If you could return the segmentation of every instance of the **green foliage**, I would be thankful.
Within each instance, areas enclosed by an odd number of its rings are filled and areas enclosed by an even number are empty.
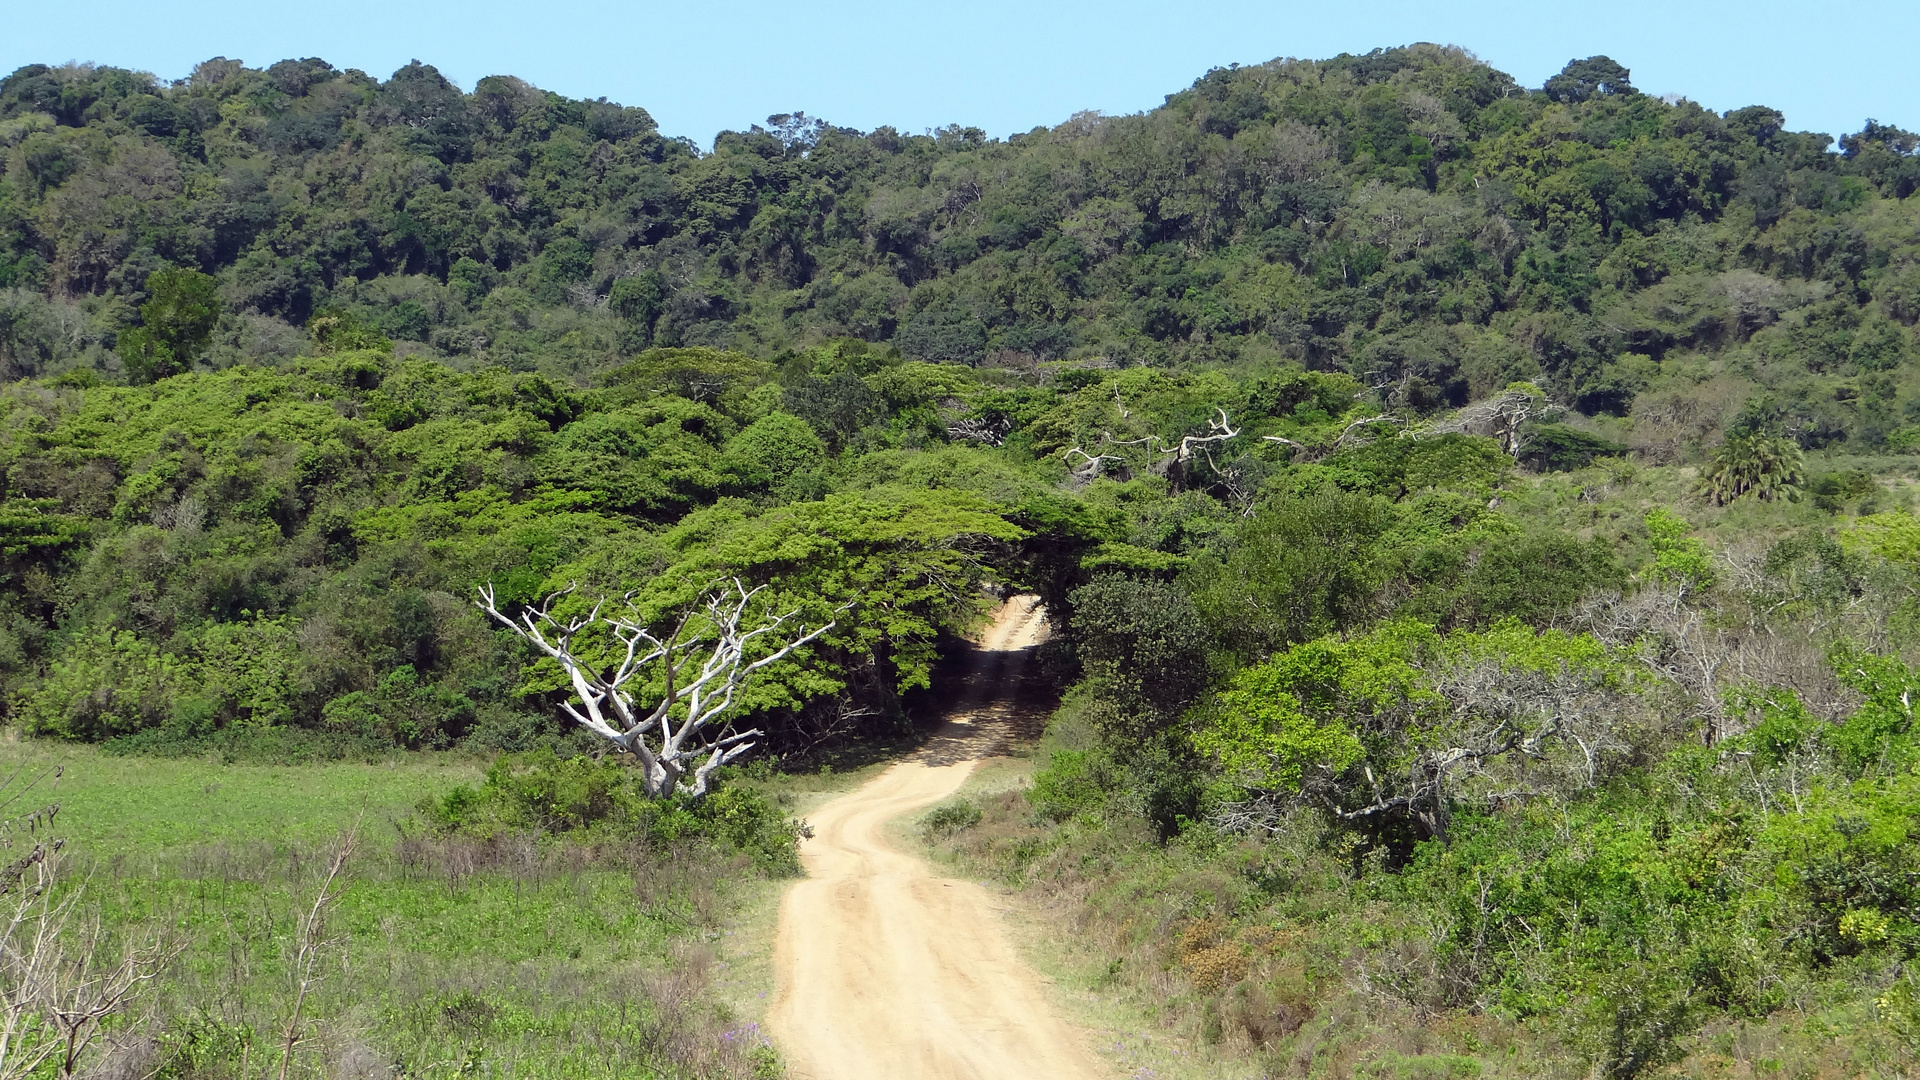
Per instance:
[[[1797,693],[1779,688],[1742,687],[1730,694],[1728,704],[1735,713],[1749,719],[1749,727],[1739,739],[1765,766],[1777,767],[1813,749],[1826,727],[1808,710]]]
[[[790,875],[799,872],[797,845],[805,826],[784,816],[766,797],[744,785],[727,784],[700,800],[665,801],[648,798],[631,762],[616,756],[564,758],[545,752],[497,758],[480,787],[458,786],[439,799],[428,799],[421,807],[439,827],[452,832],[484,836],[507,829],[556,834],[583,832],[637,838],[662,846],[706,842],[748,855],[763,874]]]
[[[633,327],[632,340],[643,347],[652,344],[655,323],[663,311],[668,289],[665,277],[658,271],[651,271],[640,276],[616,279],[611,286],[608,299],[610,308]]]
[[[1498,533],[1491,529],[1427,542],[1415,548],[1401,570],[1418,593],[1402,609],[1408,614],[1451,626],[1486,627],[1511,618],[1533,625],[1548,625],[1586,595],[1622,587],[1626,581],[1617,553],[1602,540],[1585,540],[1549,529]]]
[[[1847,470],[1841,472],[1827,473],[1817,476],[1807,487],[1807,492],[1811,494],[1814,507],[1830,513],[1837,513],[1846,508],[1849,503],[1880,491],[1880,485],[1872,475],[1862,470]]]
[[[30,734],[93,741],[158,725],[172,717],[183,679],[182,664],[172,655],[158,653],[148,641],[128,631],[100,633],[71,643],[52,664],[47,675],[24,691],[14,708],[23,730]]]
[[[1805,476],[1804,454],[1793,440],[1754,433],[1730,436],[1715,453],[1702,477],[1701,492],[1714,505],[1724,505],[1751,493],[1764,502],[1779,499],[1798,501]]]
[[[307,321],[306,328],[316,348],[324,354],[335,354],[355,351],[386,352],[392,349],[392,342],[374,327],[369,325],[353,312],[337,308],[329,308],[317,312]]]
[[[1844,640],[1835,645],[1829,657],[1837,677],[1865,699],[1848,719],[1823,733],[1849,773],[1855,776],[1870,770],[1877,773],[1904,771],[1920,759],[1913,735],[1915,699],[1920,693],[1920,673],[1897,657],[1874,654]]]
[[[1093,750],[1062,750],[1053,751],[1046,766],[1035,774],[1028,798],[1040,815],[1054,822],[1095,815],[1106,806],[1113,783]]]
[[[1443,635],[1419,621],[1393,620],[1346,639],[1330,636],[1294,646],[1242,671],[1198,714],[1193,741],[1226,782],[1252,795],[1306,793],[1319,803],[1355,809],[1379,823],[1401,813],[1420,817],[1427,832],[1441,834],[1446,811],[1437,805],[1422,811],[1423,800],[1442,799],[1448,747],[1477,744],[1486,729],[1511,734],[1507,742],[1494,741],[1473,759],[1474,771],[1492,771],[1500,757],[1526,745],[1528,756],[1545,765],[1565,735],[1555,708],[1514,707],[1514,697],[1553,696],[1556,683],[1573,688],[1568,696],[1630,692],[1629,669],[1591,636],[1534,630],[1510,619],[1484,632],[1457,630]]]
[[[922,835],[930,841],[942,839],[978,825],[982,819],[982,812],[976,804],[966,800],[956,800],[941,804],[922,816],[920,823]]]
[[[1341,452],[1328,460],[1327,467],[1334,481],[1346,489],[1376,493],[1395,499],[1433,488],[1463,489],[1477,492],[1490,489],[1511,467],[1512,461],[1491,439],[1452,434],[1428,438],[1394,438],[1389,434],[1358,448]]]
[[[12,499],[0,505],[0,556],[16,560],[23,556],[43,556],[85,542],[91,534],[92,526],[84,517],[59,513],[60,501],[51,499]]]
[[[750,407],[750,394],[772,375],[772,365],[739,353],[703,348],[657,348],[646,351],[630,362],[607,373],[604,379],[607,386],[618,393],[644,399],[668,395],[711,406],[732,417],[741,418]]]
[[[1710,588],[1715,579],[1711,553],[1701,541],[1690,536],[1690,527],[1686,521],[1665,508],[1656,508],[1647,513],[1644,519],[1654,560],[1644,573],[1649,580],[1676,585],[1686,591],[1698,592]]]
[[[130,376],[135,382],[153,382],[190,369],[207,346],[222,309],[216,278],[193,269],[180,268],[156,271],[145,281],[149,299],[140,307],[141,325],[122,333],[118,345]]]
[[[755,421],[737,434],[725,445],[726,464],[741,485],[753,489],[766,489],[781,486],[820,466],[825,459],[826,447],[812,427],[799,418],[786,413],[774,412]]]
[[[1590,100],[1598,96],[1631,95],[1636,92],[1630,83],[1630,72],[1607,56],[1594,56],[1586,59],[1570,61],[1561,73],[1549,79],[1545,85],[1545,91],[1548,97],[1558,102],[1577,103]]]
[[[1875,1006],[1888,1020],[1889,1024],[1910,1052],[1920,1053],[1920,989],[1916,989],[1916,978],[1910,969],[1903,978],[1897,981],[1875,1001]]]
[[[1628,447],[1571,426],[1557,423],[1540,423],[1531,426],[1526,433],[1524,449],[1518,459],[1533,468],[1544,471],[1566,471],[1591,465],[1597,458],[1625,456]]]
[[[269,727],[284,725],[294,718],[294,690],[299,671],[297,629],[289,619],[257,618],[250,622],[217,623],[208,627],[197,639],[195,673],[201,697],[215,703],[223,719],[238,726]]]
[[[1365,751],[1356,737],[1335,717],[1316,718],[1307,714],[1303,703],[1290,689],[1300,686],[1300,673],[1291,661],[1298,650],[1289,650],[1285,659],[1243,670],[1215,699],[1213,720],[1194,735],[1196,749],[1212,758],[1233,782],[1257,790],[1297,793],[1308,769],[1339,774],[1361,761]]]
[[[1126,729],[1138,725],[1150,730],[1163,724],[1197,698],[1207,684],[1211,642],[1194,605],[1179,589],[1157,582],[1102,575],[1072,593],[1074,644],[1086,675],[1122,708],[1107,721]],[[1114,731],[1115,738],[1145,733]]]
[[[111,68],[29,66],[0,84],[0,376],[0,689],[22,733],[106,744],[176,778],[186,756],[299,762],[434,748],[542,748],[429,805],[444,830],[407,851],[502,852],[528,831],[624,850],[684,846],[790,873],[797,827],[740,781],[697,804],[640,800],[620,763],[569,757],[558,672],[472,610],[473,588],[491,581],[511,606],[578,584],[557,614],[631,592],[642,619],[664,628],[709,585],[739,576],[771,611],[836,628],[756,682],[740,710],[777,750],[905,731],[943,647],[977,626],[992,584],[1039,591],[1058,632],[1043,667],[1073,685],[1026,818],[1001,820],[1013,797],[943,807],[929,824],[956,846],[1030,829],[1013,865],[1114,880],[1129,937],[1236,919],[1268,938],[1193,937],[1221,987],[1206,1031],[1235,1017],[1283,1070],[1328,973],[1357,971],[1416,1016],[1522,1026],[1582,1060],[1559,1073],[1633,1076],[1671,1066],[1696,1031],[1832,1002],[1896,1041],[1916,1029],[1898,966],[1914,959],[1912,637],[1920,536],[1896,473],[1920,412],[1911,326],[1920,314],[1920,181],[1913,134],[1873,122],[1833,147],[1760,105],[1723,114],[1635,92],[1624,66],[1591,56],[1530,91],[1459,50],[1424,46],[1214,70],[1155,109],[996,140],[962,127],[916,136],[781,119],[695,149],[636,110],[486,79],[466,94],[420,63],[381,81],[306,59],[257,70],[220,60],[173,87]],[[518,998],[440,982],[385,1012],[436,1062],[495,1031],[548,1039],[561,1021]],[[598,941],[644,879],[591,877],[593,919],[462,946],[519,963],[560,941]],[[161,1040],[188,1064],[259,1046],[260,1025],[167,1025]],[[1709,505],[1691,523],[1666,510],[1695,464]],[[1258,987],[1221,974],[1266,959],[1303,966]],[[1124,875],[1184,859],[1189,875],[1134,888]],[[1181,946],[1147,944],[1159,996]],[[454,870],[434,890],[492,896]],[[1511,389],[1531,418],[1485,415]],[[1804,486],[1838,528],[1791,506]],[[1729,538],[1720,568],[1693,532]]]
[[[763,600],[766,611],[799,611],[816,626],[833,617],[839,624],[812,651],[884,661],[898,690],[927,685],[939,633],[969,625],[984,608],[984,598],[972,587],[987,572],[981,556],[990,544],[1017,542],[1024,534],[979,497],[963,492],[882,488],[863,493],[847,493],[752,513],[729,502],[690,514],[664,535],[666,563],[650,580],[640,581],[639,601],[647,611],[666,612],[691,603],[708,584],[736,574],[750,583],[771,585]],[[745,708],[790,707],[843,686],[834,668],[809,668],[792,659],[773,667],[745,693]],[[567,580],[604,581],[610,587],[636,581],[621,565],[628,553],[603,550],[588,561],[556,570],[549,583],[561,587]]]
[[[1242,529],[1224,556],[1206,556],[1187,572],[1188,587],[1213,633],[1240,657],[1249,658],[1359,622],[1366,614],[1383,575],[1376,548],[1394,522],[1390,508],[1377,497],[1330,492],[1278,500],[1268,505]]]
[[[769,358],[823,341],[857,339],[917,360],[1004,371],[1057,362],[1307,364],[1313,379],[1263,372],[1266,389],[1215,403],[1287,439],[1353,412],[1363,385],[1394,407],[1427,414],[1525,379],[1587,412],[1627,415],[1636,394],[1658,393],[1668,356],[1780,348],[1823,381],[1902,371],[1911,358],[1913,235],[1906,199],[1920,183],[1904,131],[1874,122],[1840,140],[1786,129],[1781,113],[1758,105],[1721,114],[1635,92],[1627,69],[1604,55],[1574,60],[1534,93],[1458,49],[1421,45],[1316,61],[1286,59],[1210,72],[1145,114],[994,140],[962,128],[916,136],[823,124],[804,139],[776,135],[784,123],[719,134],[710,153],[662,135],[643,110],[490,84],[465,94],[417,63],[378,81],[310,60],[288,62],[320,80],[246,68],[163,87],[132,71],[23,68],[0,110],[20,162],[0,195],[0,287],[141,303],[155,265],[213,277],[234,309],[306,326],[320,312],[451,355],[586,377],[649,347],[717,347]],[[1878,445],[1893,427],[1882,403],[1818,394],[1795,406],[1797,425],[1837,419],[1847,438]],[[108,342],[63,342],[22,324],[19,371],[71,366]],[[185,361],[141,326],[117,345],[130,371],[159,373]],[[339,179],[287,200],[272,183],[228,185],[233,168],[261,178],[307,178],[337,167]],[[1595,451],[1587,440],[1556,431],[1538,445],[1561,463]],[[223,359],[283,355],[265,338],[207,345]]]
[[[1891,562],[1906,565],[1920,565],[1920,519],[1906,513],[1880,513],[1861,517],[1847,524],[1839,533],[1839,541],[1844,548],[1873,555]]]
[[[288,943],[300,941],[299,914],[311,910],[320,876],[342,834],[358,825],[358,847],[342,874],[350,883],[326,909],[327,939],[356,959],[343,968],[336,955],[322,960],[304,1004],[308,1016],[364,1015],[352,1054],[407,1072],[436,1071],[472,1061],[540,1080],[764,1079],[771,1053],[752,1027],[676,956],[736,921],[764,892],[747,856],[723,840],[654,848],[638,838],[594,833],[557,837],[438,835],[421,829],[411,812],[421,797],[480,782],[485,767],[464,756],[405,754],[374,764],[252,765],[201,755],[186,758],[112,757],[82,746],[41,747],[11,744],[6,769],[34,777],[65,765],[56,790],[69,867],[86,885],[80,901],[113,937],[138,934],[163,912],[177,957],[139,999],[150,1030],[140,1069],[163,1077],[232,1076],[241,1060],[276,1062],[298,987],[290,977]],[[677,1004],[640,989],[636,968],[677,979]],[[296,1049],[289,1076],[321,1075],[329,1067],[319,1052]],[[207,1010],[218,985],[237,995],[226,1010]],[[118,1061],[97,1053],[82,1069]],[[376,978],[350,977],[364,963]]]
[[[446,747],[472,723],[475,708],[473,702],[458,693],[434,685],[423,685],[413,665],[402,665],[389,672],[372,692],[353,691],[328,702],[321,710],[322,727],[378,744],[400,746],[410,749]]]

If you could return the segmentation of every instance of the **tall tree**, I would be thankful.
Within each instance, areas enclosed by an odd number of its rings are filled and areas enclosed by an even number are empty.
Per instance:
[[[139,308],[143,325],[121,332],[117,343],[130,377],[136,382],[149,383],[188,370],[208,345],[222,310],[216,279],[206,274],[187,268],[171,268],[155,272],[147,281],[148,300]]]

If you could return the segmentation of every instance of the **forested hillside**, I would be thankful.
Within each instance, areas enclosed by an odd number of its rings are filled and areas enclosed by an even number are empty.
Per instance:
[[[0,82],[0,471],[0,692],[15,730],[128,752],[285,760],[375,757],[405,749],[572,752],[594,744],[560,722],[566,681],[471,604],[489,581],[509,607],[577,583],[576,601],[625,594],[663,626],[713,582],[736,576],[832,632],[755,682],[740,714],[769,732],[765,761],[812,767],[833,753],[911,737],[911,701],[998,588],[1039,592],[1059,633],[1040,658],[1065,697],[1033,789],[948,813],[931,833],[971,866],[1069,897],[1087,937],[1113,954],[1102,984],[1146,994],[1177,1029],[1279,1075],[1706,1075],[1912,1075],[1920,1034],[1920,755],[1912,728],[1920,631],[1920,340],[1920,136],[1873,121],[1835,146],[1760,104],[1723,113],[1635,92],[1624,67],[1595,56],[1530,89],[1458,50],[1427,46],[1213,71],[1145,115],[1076,117],[1000,141],[974,129],[856,132],[793,113],[700,146],[662,135],[645,111],[488,77],[466,94],[417,61],[384,82],[310,58],[255,69],[217,58],[174,85],[116,68],[27,66]]]

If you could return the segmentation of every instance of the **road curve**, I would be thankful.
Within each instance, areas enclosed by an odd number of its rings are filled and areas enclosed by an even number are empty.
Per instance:
[[[893,849],[884,838],[885,823],[948,799],[1003,735],[995,715],[1008,707],[1019,667],[1044,633],[1044,615],[1035,598],[1022,596],[1005,603],[985,636],[952,717],[922,751],[808,816],[816,833],[800,853],[809,877],[788,890],[780,909],[775,945],[776,994],[767,1021],[794,1077],[821,1080],[1094,1080],[1105,1075],[1079,1036],[1048,1007],[1039,977],[1021,960],[1001,925],[992,895],[975,884],[938,877],[929,863]]]

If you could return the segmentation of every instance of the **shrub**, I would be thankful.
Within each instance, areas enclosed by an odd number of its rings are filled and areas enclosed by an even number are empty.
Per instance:
[[[1538,423],[1526,428],[1526,441],[1518,459],[1521,463],[1542,472],[1569,471],[1590,465],[1596,458],[1625,456],[1628,447],[1567,425],[1555,423]]]
[[[1093,752],[1084,750],[1058,750],[1052,755],[1046,767],[1036,773],[1028,797],[1042,818],[1057,822],[1096,813],[1105,805],[1110,784]]]
[[[978,805],[963,799],[949,802],[936,807],[923,816],[920,823],[923,836],[930,842],[944,838],[978,825],[982,818],[982,812]]]
[[[1851,501],[1880,491],[1880,485],[1872,475],[1862,470],[1846,470],[1819,475],[1811,484],[1808,489],[1817,508],[1829,513],[1840,513]]]
[[[441,748],[447,745],[471,724],[475,708],[470,699],[438,686],[422,683],[413,665],[403,665],[388,673],[373,692],[354,691],[328,702],[322,711],[322,722],[328,730],[408,748]]]
[[[1688,535],[1689,526],[1686,521],[1665,508],[1654,508],[1644,518],[1654,556],[1653,562],[1646,572],[1651,580],[1676,584],[1690,592],[1700,591],[1711,586],[1714,578],[1710,552],[1702,542]]]
[[[742,487],[763,489],[820,463],[825,453],[825,445],[807,422],[791,414],[775,412],[754,422],[726,443],[724,454],[726,467],[733,472]]]
[[[1210,643],[1199,612],[1184,592],[1168,584],[1103,575],[1072,593],[1074,633],[1078,655],[1086,671],[1106,695],[1140,700],[1162,718],[1175,715],[1206,688]]]
[[[90,740],[122,735],[161,724],[173,714],[175,698],[183,676],[181,664],[172,655],[159,653],[151,643],[129,631],[105,631],[76,640],[56,658],[47,676],[21,695],[15,713],[26,734]]]
[[[1359,623],[1369,612],[1382,580],[1378,544],[1394,522],[1389,503],[1369,497],[1332,492],[1276,500],[1243,527],[1224,558],[1200,558],[1182,580],[1191,590],[1195,604],[1219,639],[1246,660],[1283,647]]]
[[[700,799],[649,799],[633,766],[614,756],[561,758],[549,750],[497,758],[480,787],[458,786],[441,799],[424,801],[420,809],[442,832],[487,835],[511,831],[634,839],[660,845],[708,842],[746,854],[764,874],[798,873],[797,841],[807,833],[804,823],[788,818],[762,794],[744,785],[724,785]]]

